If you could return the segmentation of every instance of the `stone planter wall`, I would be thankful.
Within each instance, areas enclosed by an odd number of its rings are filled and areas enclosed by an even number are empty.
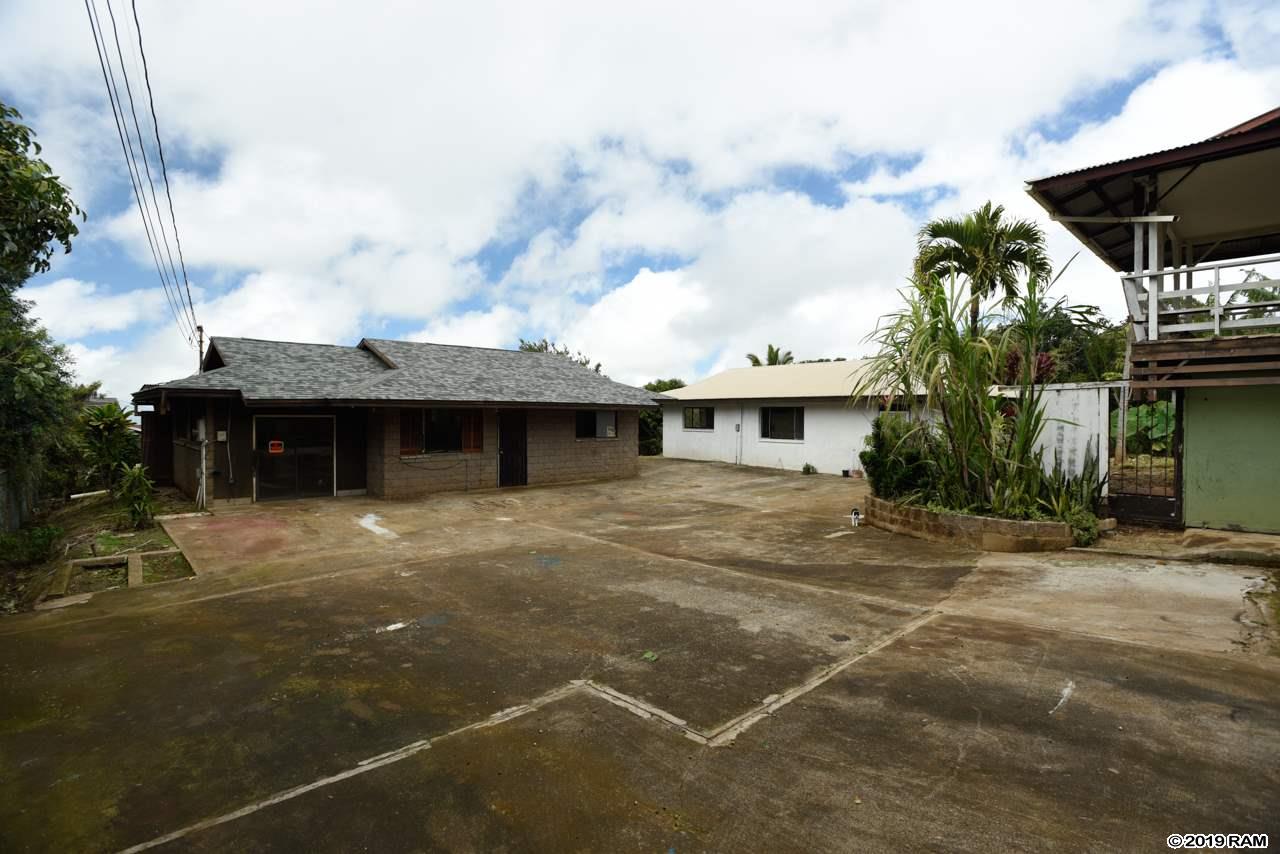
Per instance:
[[[936,513],[923,508],[898,504],[869,496],[867,500],[867,522],[880,529],[937,542],[951,543],[985,551],[1008,552],[1049,551],[1065,549],[1074,544],[1070,526],[1060,522],[1017,521],[967,515]]]

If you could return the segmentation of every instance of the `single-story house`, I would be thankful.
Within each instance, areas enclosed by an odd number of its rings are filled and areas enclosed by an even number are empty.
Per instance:
[[[638,411],[656,406],[659,395],[622,384],[556,354],[371,339],[347,347],[214,336],[197,375],[141,388],[132,399],[142,409],[144,460],[157,481],[167,480],[202,503],[242,502],[314,496],[366,494],[383,497],[409,497],[438,492],[626,477],[638,472]]]
[[[695,384],[666,392],[667,399],[663,401],[663,456],[683,459],[717,461],[753,466],[801,470],[806,463],[825,473],[860,470],[859,455],[883,402],[877,397],[864,397],[855,402],[850,400],[866,362],[862,359],[729,369]]]

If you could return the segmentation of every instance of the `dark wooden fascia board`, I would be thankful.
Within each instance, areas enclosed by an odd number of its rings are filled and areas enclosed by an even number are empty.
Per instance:
[[[254,399],[245,399],[245,405],[250,408],[310,407],[415,408],[488,408],[511,409],[591,409],[644,410],[658,408],[662,403],[656,400],[651,404],[577,403],[534,403],[511,401],[460,401],[333,399]]]
[[[1055,188],[1095,180],[1102,180],[1132,173],[1137,174],[1247,154],[1273,147],[1280,142],[1280,127],[1271,127],[1222,138],[1216,138],[1169,150],[1028,182],[1028,186],[1040,192],[1051,191]]]
[[[1131,374],[1145,376],[1163,374],[1247,372],[1260,371],[1280,371],[1280,361],[1238,362],[1223,364],[1198,364],[1173,366],[1151,365],[1135,365],[1131,367]]]
[[[1201,378],[1197,379],[1131,380],[1131,388],[1136,389],[1223,387],[1259,386],[1280,385],[1280,376],[1256,376],[1248,377]]]

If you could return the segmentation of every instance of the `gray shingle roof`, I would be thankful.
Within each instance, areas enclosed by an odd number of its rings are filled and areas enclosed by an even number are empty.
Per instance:
[[[376,339],[367,339],[354,347],[215,337],[210,343],[226,365],[164,384],[144,386],[139,395],[161,391],[238,391],[246,401],[330,401],[560,404],[598,406],[651,406],[664,396],[616,382],[557,354],[553,354]],[[386,357],[394,366],[388,365],[378,354]]]

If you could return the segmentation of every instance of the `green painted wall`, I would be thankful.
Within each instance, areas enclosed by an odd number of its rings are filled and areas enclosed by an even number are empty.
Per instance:
[[[1184,517],[1186,526],[1280,533],[1280,386],[1186,389],[1184,447]]]

